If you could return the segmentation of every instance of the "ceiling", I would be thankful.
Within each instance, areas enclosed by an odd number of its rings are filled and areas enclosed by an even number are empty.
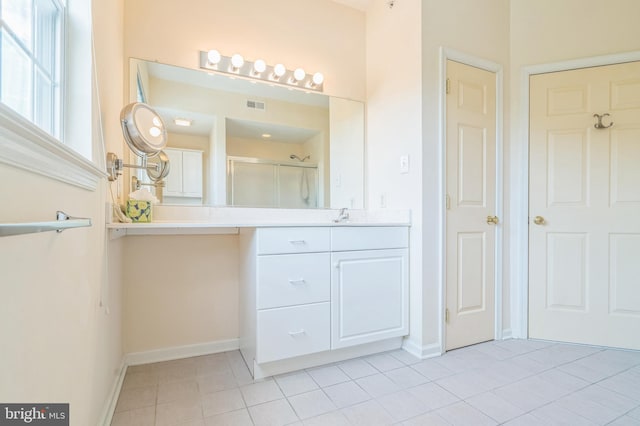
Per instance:
[[[309,129],[291,127],[272,123],[255,122],[246,120],[234,119],[226,119],[226,127],[227,135],[239,138],[262,140],[273,142],[296,143],[303,143],[318,133],[318,131]],[[264,133],[272,135],[268,139],[262,138]]]
[[[339,3],[358,10],[365,12],[369,6],[372,2],[374,0],[331,0],[337,3]]]

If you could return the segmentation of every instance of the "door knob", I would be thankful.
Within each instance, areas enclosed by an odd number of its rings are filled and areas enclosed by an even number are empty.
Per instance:
[[[490,224],[497,225],[499,222],[499,220],[497,216],[487,216],[487,224],[492,225]]]
[[[545,217],[539,216],[535,216],[534,221],[533,219],[534,224],[539,225],[544,225],[546,222],[544,218]]]

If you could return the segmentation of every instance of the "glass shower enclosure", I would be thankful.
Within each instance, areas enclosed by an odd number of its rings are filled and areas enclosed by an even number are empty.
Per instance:
[[[227,205],[238,206],[296,208],[318,208],[318,168],[317,164],[310,163],[283,161],[244,157],[236,157],[228,156],[227,161],[227,182],[228,186],[227,195]]]

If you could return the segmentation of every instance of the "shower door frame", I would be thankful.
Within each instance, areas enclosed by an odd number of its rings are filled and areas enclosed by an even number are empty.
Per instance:
[[[236,206],[234,203],[235,194],[234,185],[234,163],[239,162],[253,164],[262,164],[271,165],[275,167],[274,177],[276,185],[276,197],[277,205],[267,207],[281,208],[280,203],[281,198],[280,189],[280,166],[293,167],[298,167],[312,169],[316,169],[315,178],[315,208],[322,208],[319,204],[319,196],[320,192],[319,183],[319,168],[317,163],[306,163],[298,161],[273,160],[254,157],[234,156],[227,156],[227,194],[226,201],[228,206]],[[238,207],[266,207],[264,206],[249,206],[246,205]]]

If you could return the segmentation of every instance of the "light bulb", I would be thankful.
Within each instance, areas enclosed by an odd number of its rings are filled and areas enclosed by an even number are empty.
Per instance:
[[[155,126],[158,127],[162,127],[162,123],[159,118],[159,117],[155,116],[157,117],[153,117],[152,121]]]
[[[276,64],[274,67],[274,75],[278,78],[282,77],[286,72],[286,69],[284,65],[282,64]]]
[[[239,54],[234,54],[231,58],[231,63],[234,68],[240,68],[243,66],[244,62],[244,58]]]
[[[221,55],[218,50],[213,49],[208,51],[207,57],[210,64],[215,65],[219,63],[221,59]]]
[[[149,133],[153,138],[160,136],[161,132],[162,133],[160,128],[154,126],[149,129]]]
[[[253,67],[256,73],[259,73],[257,74],[264,72],[266,69],[266,64],[264,60],[260,59],[259,59],[255,61]]]
[[[319,85],[323,83],[324,79],[323,73],[317,72],[313,75],[313,77],[312,79],[314,84]]]
[[[296,81],[300,81],[304,79],[306,75],[305,71],[301,68],[297,68],[294,72],[294,74],[293,74]]]

